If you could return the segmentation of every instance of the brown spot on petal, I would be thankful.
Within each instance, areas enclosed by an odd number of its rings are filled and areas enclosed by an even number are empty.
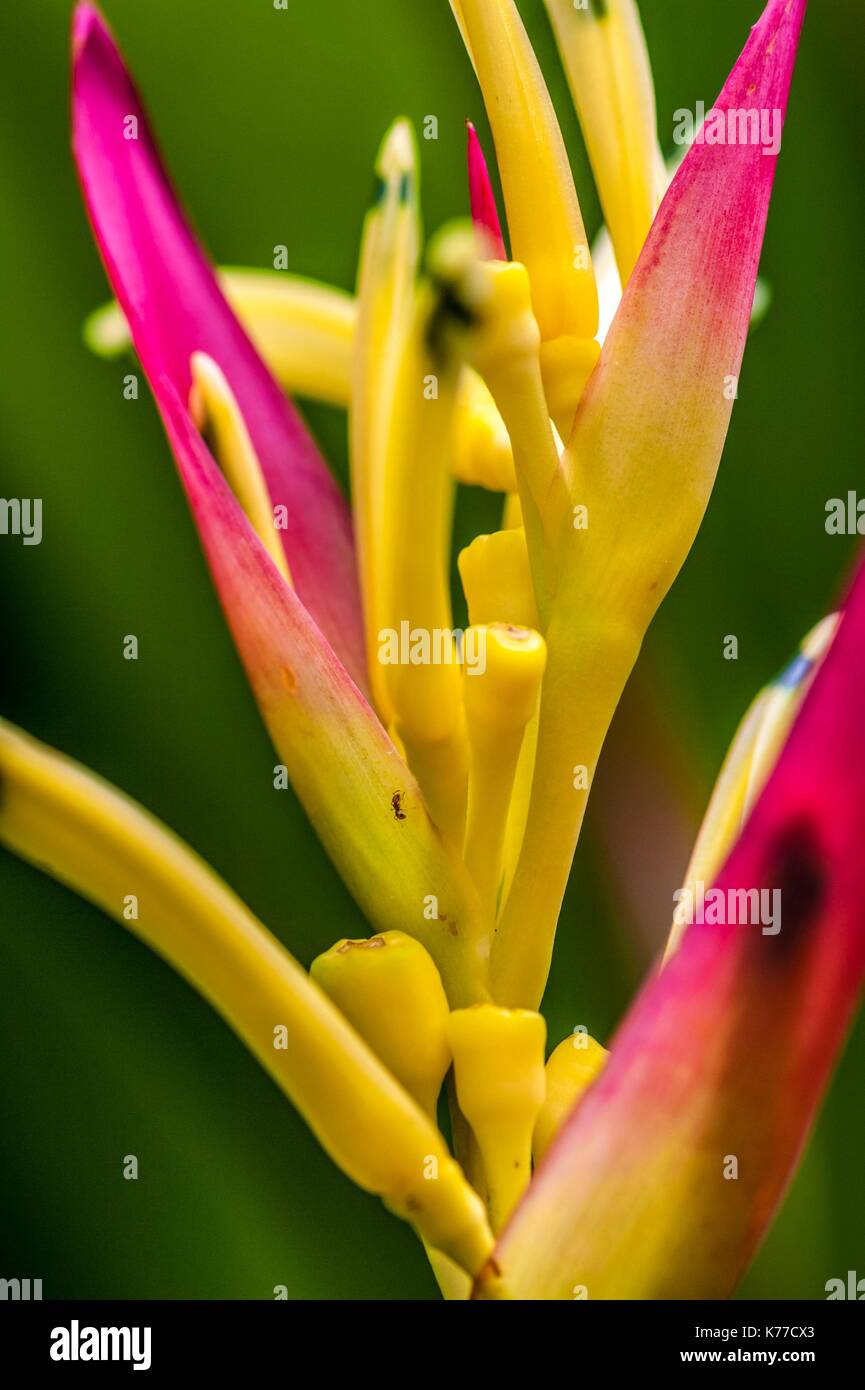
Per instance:
[[[401,821],[406,819],[406,815],[402,808],[402,800],[404,793],[401,791],[395,791],[392,796],[391,800],[391,804],[394,814],[395,819]]]
[[[381,936],[377,936],[367,939],[347,940],[337,948],[336,954],[345,954],[354,950],[361,950],[378,949],[386,947],[387,943]]]
[[[297,679],[293,670],[287,666],[280,667],[280,676],[283,686],[288,693],[293,695],[297,693],[298,687]]]

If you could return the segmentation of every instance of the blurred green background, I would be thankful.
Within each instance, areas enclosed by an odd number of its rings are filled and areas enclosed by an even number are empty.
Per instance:
[[[0,9],[3,331],[0,335],[0,494],[45,499],[42,546],[0,537],[3,714],[117,782],[200,850],[304,963],[341,935],[364,935],[364,925],[290,794],[272,790],[273,755],[227,635],[150,397],[122,399],[123,363],[98,363],[82,347],[80,323],[107,290],[84,217],[68,150],[67,0]],[[432,1298],[436,1289],[412,1233],[342,1177],[233,1035],[181,980],[123,930],[35,871],[0,852],[0,1275],[43,1278],[45,1297],[269,1297],[279,1283],[294,1297]],[[814,3],[807,19],[762,265],[775,301],[748,350],[733,427],[707,520],[680,579],[655,624],[572,876],[546,1008],[554,1042],[579,1022],[606,1040],[665,929],[687,842],[671,834],[641,858],[632,848],[656,831],[653,798],[630,793],[628,775],[654,759],[656,794],[689,833],[744,706],[830,604],[851,557],[850,541],[825,535],[824,502],[861,484],[865,286],[860,264],[865,201],[861,115],[863,22],[859,0]],[[422,144],[426,226],[465,212],[464,116],[474,118],[490,148],[480,97],[444,0],[293,0],[285,13],[260,0],[104,0],[145,95],[171,167],[197,224],[217,260],[268,267],[275,243],[287,244],[295,270],[350,288],[376,147],[394,115],[438,115],[439,140]],[[865,1029],[852,1036],[794,1187],[741,1292],[755,1297],[821,1298],[827,1278],[865,1270],[865,1200],[861,1179]],[[673,109],[713,99],[760,11],[760,0],[644,0],[642,8],[656,75],[661,140],[670,147]],[[540,0],[520,0],[568,140],[588,226],[598,228],[598,204]],[[345,420],[334,411],[310,407],[307,414],[336,470],[345,477]],[[475,492],[460,499],[460,536],[494,525],[491,498]],[[672,867],[658,890],[649,861],[666,855]],[[124,634],[139,635],[140,660],[121,659]],[[139,1156],[140,1181],[122,1180],[123,1155]],[[723,636],[739,636],[739,661],[722,660]]]

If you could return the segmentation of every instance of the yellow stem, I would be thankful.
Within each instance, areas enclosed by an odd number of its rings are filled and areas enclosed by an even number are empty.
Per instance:
[[[147,812],[86,770],[7,725],[0,722],[0,843],[101,907],[158,952],[215,1007],[299,1110],[333,1159],[360,1186],[381,1196],[390,1208],[414,1224],[420,1234],[473,1274],[487,1259],[492,1243],[482,1204],[451,1157],[437,1129],[294,960],[203,861]]]
[[[505,1005],[538,1008],[546,985],[558,917],[597,762],[611,719],[639,652],[640,640],[630,627],[600,617],[581,623],[566,600],[554,613],[547,632],[548,663],[541,696],[537,746],[529,808],[520,853],[511,887],[500,917],[491,957],[492,996]]]

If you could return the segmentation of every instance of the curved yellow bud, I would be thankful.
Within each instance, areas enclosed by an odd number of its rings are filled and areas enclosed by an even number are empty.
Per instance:
[[[219,365],[205,353],[196,351],[189,360],[192,379],[189,404],[197,428],[210,439],[214,454],[227,481],[272,560],[289,584],[291,577],[283,546],[275,526],[273,508],[261,468],[237,401]]]
[[[566,335],[592,339],[598,328],[598,303],[589,247],[564,143],[544,79],[513,0],[453,0],[452,4],[477,73],[494,138],[514,259],[524,263],[530,273],[533,307],[545,341]]]
[[[480,1151],[488,1190],[491,1219],[495,1232],[501,1229],[530,1180],[532,1133],[545,1096],[544,1056],[546,1025],[541,1015],[527,1010],[509,1010],[490,1005],[479,1005],[450,1014],[449,1038],[453,1054],[457,1096],[460,1109],[471,1127]]]
[[[345,407],[349,401],[357,305],[353,296],[343,290],[283,271],[221,266],[217,274],[223,292],[274,376],[291,393]],[[86,345],[99,357],[113,358],[133,349],[126,318],[114,299],[93,311],[85,321],[83,332]]]
[[[473,305],[486,291],[486,281],[480,278],[472,227],[459,225],[442,230],[430,245],[427,276],[418,286],[411,321],[403,343],[393,395],[394,411],[389,432],[385,523],[376,541],[386,564],[382,635],[375,658],[383,667],[396,729],[434,820],[453,844],[461,844],[464,831],[467,785],[467,752],[463,716],[458,644],[452,624],[449,565],[454,488],[451,469],[457,389],[463,363],[462,347],[472,313],[458,297],[458,291]]]
[[[169,962],[224,1018],[301,1113],[331,1157],[361,1187],[380,1196],[391,1209],[411,1222],[422,1236],[473,1275],[488,1257],[493,1241],[482,1206],[431,1121],[283,947],[194,852],[147,812],[84,768],[0,721],[0,843],[101,907]]]
[[[470,629],[474,649],[484,651],[484,663],[467,672],[464,679],[464,704],[470,751],[468,808],[464,859],[490,916],[495,916],[502,871],[503,844],[513,786],[525,729],[536,711],[546,660],[546,643],[534,630],[499,623]]]
[[[464,684],[464,704],[467,718],[473,730],[486,729],[493,735],[521,734],[535,710],[546,661],[546,644],[538,632],[526,628],[504,623],[493,623],[486,626],[470,629],[476,649],[483,645],[485,652],[485,665],[467,673]]]
[[[545,0],[582,128],[605,215],[615,247],[622,283],[626,283],[639,255],[658,206],[660,194],[657,173],[658,154],[655,98],[649,57],[635,0],[590,0],[588,6],[577,7],[572,0]]]
[[[536,1121],[533,1139],[533,1153],[535,1164],[540,1162],[579,1099],[602,1071],[609,1055],[608,1051],[586,1033],[575,1032],[572,1036],[562,1041],[552,1052],[545,1066],[546,1093],[544,1102]]]
[[[532,583],[524,528],[515,528],[477,537],[459,553],[458,566],[467,603],[470,622],[475,625],[503,622],[526,628],[538,628],[539,621]]]
[[[458,481],[471,485],[478,485],[494,491],[513,492],[517,486],[512,450],[509,435],[490,391],[479,375],[469,367],[465,367],[459,380],[454,426],[452,471]]]
[[[365,940],[342,940],[314,960],[309,973],[406,1090],[434,1120],[440,1088],[452,1060],[446,1032],[449,1008],[438,970],[425,948],[415,939],[399,931],[389,931]]]

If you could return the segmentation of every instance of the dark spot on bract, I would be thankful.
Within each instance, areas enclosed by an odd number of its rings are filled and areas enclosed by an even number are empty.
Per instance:
[[[804,819],[793,823],[778,837],[773,847],[769,884],[780,891],[781,927],[777,940],[785,955],[798,948],[810,926],[818,916],[825,900],[827,885],[826,863],[813,825]]]
[[[406,815],[402,808],[402,798],[404,794],[402,791],[395,791],[392,796],[391,800],[391,804],[394,814],[396,820],[401,821],[406,819]]]

